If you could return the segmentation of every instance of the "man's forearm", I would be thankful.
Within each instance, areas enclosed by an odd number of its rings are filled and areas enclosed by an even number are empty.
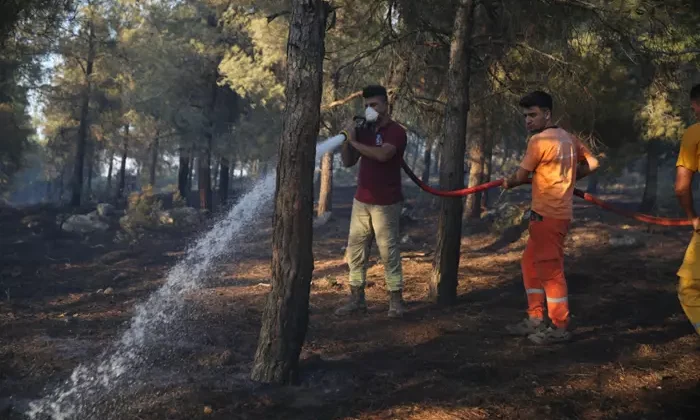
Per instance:
[[[686,214],[689,219],[693,219],[697,216],[695,211],[693,202],[692,189],[689,188],[677,195],[677,197],[680,205]]]
[[[380,162],[384,162],[387,160],[386,153],[382,148],[369,146],[354,141],[351,143],[351,147],[358,151],[361,155]]]
[[[350,167],[356,164],[359,157],[357,151],[351,146],[349,142],[346,141],[343,145],[341,149],[341,156],[344,167]]]

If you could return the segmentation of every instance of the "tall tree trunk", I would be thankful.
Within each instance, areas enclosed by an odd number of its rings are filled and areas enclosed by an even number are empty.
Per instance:
[[[213,190],[217,190],[219,187],[220,174],[221,166],[221,158],[220,158],[216,165],[216,169],[212,174],[212,180]]]
[[[440,162],[442,158],[442,143],[438,142],[432,146],[435,151],[435,158],[433,161],[432,174],[439,174],[440,166]]]
[[[86,156],[87,170],[87,181],[85,191],[85,196],[89,201],[92,194],[92,186],[95,156],[96,154],[94,141],[88,141]]]
[[[647,149],[646,182],[642,202],[640,206],[640,211],[644,212],[648,212],[652,210],[656,204],[658,183],[658,172],[660,148],[660,141],[656,139],[648,141]]]
[[[200,204],[200,209],[212,210],[211,195],[211,181],[210,170],[211,166],[209,150],[205,148],[201,148],[197,161],[198,165],[198,185]]]
[[[64,168],[61,173],[59,177],[59,198],[58,196],[59,201],[62,201],[64,194],[64,180],[66,169]]]
[[[318,203],[317,214],[319,217],[325,213],[332,211],[333,175],[333,153],[329,152],[322,157],[320,172],[319,200]],[[330,123],[331,131],[334,133],[340,131],[341,127],[341,120],[343,113],[341,110],[337,110],[331,114]],[[339,83],[340,73],[336,71],[332,77],[332,88],[333,100],[338,100],[340,95],[339,90]]]
[[[447,190],[462,189],[464,180],[464,163],[467,117],[469,109],[469,42],[472,31],[473,0],[459,0],[455,18],[451,45],[447,84],[449,93],[445,114],[444,140],[440,168],[440,187]],[[431,300],[441,304],[452,304],[456,299],[459,263],[463,206],[461,198],[442,198],[439,218],[436,251],[434,258],[429,293]]]
[[[229,183],[229,161],[226,157],[221,157],[220,162],[219,185],[219,189],[218,187],[220,201],[222,205],[226,205],[228,201]]]
[[[411,167],[414,172],[416,171],[416,167],[418,159],[420,153],[419,152],[421,144],[421,141],[416,140],[418,141],[415,142],[415,146],[413,150],[413,154]]]
[[[126,162],[128,154],[129,136],[129,124],[125,124],[124,129],[123,146],[123,150],[120,169],[119,180],[118,188],[116,197],[118,201],[122,199],[125,190],[125,186]]]
[[[423,155],[423,166],[422,181],[427,184],[429,183],[431,173],[431,161],[432,147],[434,139],[429,136],[426,140],[426,146]]]
[[[263,382],[282,383],[296,382],[298,378],[298,361],[308,325],[308,303],[313,265],[312,241],[313,183],[316,139],[319,131],[324,49],[325,21],[329,8],[323,0],[293,0],[287,52],[286,106],[283,132],[278,153],[277,182],[273,228],[272,287],[266,302],[259,340],[251,375],[252,379]]]
[[[333,163],[333,152],[329,152],[323,155],[321,166],[321,173],[319,199],[317,210],[317,214],[320,218],[324,213],[332,211],[332,185]]]
[[[493,132],[489,123],[487,121],[485,133],[486,139],[485,144],[484,155],[483,172],[482,183],[486,183],[491,181],[492,168],[493,152],[494,143]],[[482,209],[488,208],[488,196],[489,198],[488,190],[482,191],[481,200],[481,205]]]
[[[198,168],[195,164],[195,150],[194,144],[190,149],[189,169],[187,174],[186,195],[184,197],[189,206],[192,202],[190,198],[193,182],[193,176],[197,176]]]
[[[72,192],[71,205],[75,207],[80,206],[83,183],[83,171],[88,130],[89,106],[91,91],[91,78],[95,53],[94,27],[91,17],[88,23],[88,52],[85,73],[85,85],[81,100],[80,122],[78,131],[72,185]]]
[[[191,172],[190,167],[190,154],[188,148],[180,147],[179,150],[179,157],[178,180],[178,189],[179,193],[182,198],[186,202],[188,195],[188,191],[187,189],[189,181],[189,177]]]
[[[470,139],[468,139],[469,147],[469,161],[470,165],[469,170],[468,186],[473,187],[482,183],[485,157],[484,151],[485,147],[485,131],[484,111],[482,107],[478,107],[469,114],[469,125],[468,130]],[[466,196],[466,206],[464,216],[467,219],[479,218],[481,211],[481,193]]]
[[[111,149],[109,156],[110,156],[109,161],[107,177],[106,190],[106,196],[110,198],[112,180],[113,168],[114,155],[114,151],[112,150]]]
[[[157,168],[158,159],[159,155],[159,135],[160,137],[159,131],[156,131],[155,137],[151,145],[151,160],[149,170],[149,184],[154,188],[155,188]]]

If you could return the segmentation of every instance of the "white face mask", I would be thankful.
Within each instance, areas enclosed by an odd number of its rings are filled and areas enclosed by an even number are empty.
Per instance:
[[[365,108],[365,118],[367,122],[372,123],[378,120],[379,114],[375,109],[369,106]]]

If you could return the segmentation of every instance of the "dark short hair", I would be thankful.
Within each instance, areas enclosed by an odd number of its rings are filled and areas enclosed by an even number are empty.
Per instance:
[[[690,99],[693,101],[700,101],[700,84],[697,84],[691,89],[690,94]]]
[[[529,108],[535,106],[548,109],[551,111],[553,108],[553,102],[552,97],[548,94],[542,91],[534,91],[525,96],[520,100],[519,105],[524,108]]]
[[[362,92],[362,97],[366,99],[367,98],[375,97],[379,96],[384,98],[385,101],[388,101],[388,97],[386,88],[380,85],[371,85],[365,87]]]

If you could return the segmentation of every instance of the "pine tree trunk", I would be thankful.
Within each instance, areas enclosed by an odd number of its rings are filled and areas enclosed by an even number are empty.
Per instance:
[[[484,151],[485,145],[485,134],[484,132],[485,126],[484,122],[483,109],[478,108],[470,113],[469,118],[469,126],[468,130],[470,139],[468,139],[469,147],[469,161],[470,165],[469,169],[468,186],[473,187],[482,183],[485,157]],[[481,209],[481,193],[476,193],[466,197],[466,206],[464,215],[465,219],[474,219],[480,217]]]
[[[178,180],[178,190],[181,197],[187,201],[188,193],[187,189],[190,172],[190,157],[189,150],[184,147],[179,147],[179,157]]]
[[[440,162],[442,158],[442,146],[439,144],[435,144],[434,143],[433,148],[435,151],[435,157],[433,161],[432,174],[439,174],[440,167]]]
[[[113,150],[109,152],[111,153],[110,154],[107,177],[106,190],[106,196],[110,198],[112,180],[113,168],[114,155],[114,151]]]
[[[421,143],[420,141],[416,141],[415,144],[413,151],[412,163],[410,167],[415,173],[418,159],[418,158],[420,154],[419,152]]]
[[[198,171],[198,167],[195,166],[195,148],[193,145],[190,149],[190,153],[189,168],[187,176],[186,193],[187,195],[184,197],[189,206],[193,200],[190,200],[190,195],[192,190],[193,182],[193,178]]]
[[[333,162],[333,153],[329,152],[323,156],[321,164],[321,170],[320,189],[317,214],[320,218],[324,213],[332,211],[332,184]]]
[[[159,131],[157,131],[154,139],[151,146],[151,160],[149,170],[149,184],[154,188],[155,188],[157,168],[158,159],[159,155],[159,135],[160,137]]]
[[[487,122],[487,128],[485,132],[486,139],[485,144],[484,156],[483,171],[482,183],[487,183],[491,181],[492,168],[493,152],[494,142],[493,135],[493,131],[489,128],[490,126]],[[481,205],[482,209],[488,209],[488,204],[489,190],[482,191],[481,200]]]
[[[226,205],[228,201],[229,183],[229,160],[221,156],[220,162],[219,169],[219,185],[218,187],[220,202],[222,205]]]
[[[89,122],[89,106],[91,91],[91,78],[95,53],[94,30],[94,26],[91,19],[88,23],[89,28],[88,41],[88,52],[85,73],[85,86],[81,100],[80,122],[78,131],[72,185],[72,192],[71,205],[75,207],[80,206],[81,202],[81,196],[83,185],[83,170],[84,164]]]
[[[658,174],[660,141],[656,139],[648,141],[647,148],[646,182],[642,202],[640,206],[640,212],[648,212],[652,210],[656,204],[658,183]]]
[[[449,94],[445,114],[445,134],[440,165],[440,188],[450,190],[463,188],[464,178],[464,163],[467,117],[469,108],[469,42],[472,30],[471,18],[473,14],[474,4],[473,0],[460,0],[454,23],[447,82]],[[440,304],[451,304],[455,302],[459,267],[463,206],[461,198],[442,198],[437,235],[437,244],[429,290],[430,299]]]
[[[431,159],[433,140],[429,137],[426,141],[426,147],[424,151],[423,158],[423,166],[422,181],[427,184],[429,183],[431,172]]]
[[[321,0],[293,0],[287,54],[286,99],[284,126],[278,153],[277,182],[273,228],[272,285],[264,310],[261,330],[251,376],[256,381],[275,383],[293,383],[298,381],[298,360],[308,327],[308,303],[313,266],[312,241],[313,197],[313,182],[316,141],[320,123],[320,107],[322,91],[322,74],[324,51],[325,21],[329,5]]]
[[[87,165],[87,181],[85,191],[85,197],[90,200],[92,193],[92,186],[94,166],[95,154],[95,148],[96,146],[92,140],[88,142],[86,157]]]
[[[123,151],[120,169],[118,189],[117,190],[117,201],[122,200],[125,188],[125,182],[126,162],[128,154],[129,134],[129,124],[124,125]]]
[[[197,160],[198,164],[198,172],[197,176],[198,180],[198,185],[200,204],[200,209],[212,210],[211,195],[211,181],[210,170],[211,166],[209,150],[207,149],[201,149],[200,154]]]

